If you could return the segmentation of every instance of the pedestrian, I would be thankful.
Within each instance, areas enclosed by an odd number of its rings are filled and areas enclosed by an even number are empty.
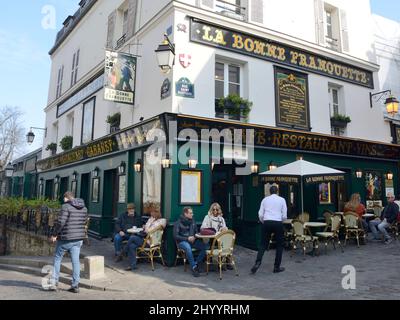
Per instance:
[[[281,266],[284,242],[284,230],[283,221],[287,219],[287,207],[286,200],[278,195],[278,187],[274,185],[270,189],[270,196],[267,197],[262,201],[259,212],[259,219],[262,224],[261,233],[261,238],[259,250],[255,264],[251,270],[251,274],[255,274],[259,268],[268,243],[270,242],[271,236],[273,234],[275,235],[276,243],[276,252],[275,263],[273,272],[278,273],[282,272],[286,269]]]
[[[79,293],[80,273],[80,250],[86,237],[85,225],[88,218],[88,211],[83,200],[74,198],[73,193],[68,191],[64,195],[64,204],[58,217],[50,240],[53,243],[57,242],[54,263],[54,268],[52,276],[52,284],[49,290],[52,291],[57,291],[61,264],[65,252],[69,252],[71,256],[73,271],[71,288],[67,291],[74,293]]]

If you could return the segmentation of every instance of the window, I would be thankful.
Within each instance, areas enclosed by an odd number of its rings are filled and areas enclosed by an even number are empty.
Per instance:
[[[73,112],[69,114],[68,114],[67,118],[68,134],[69,135],[73,137],[74,135],[74,112]]]
[[[232,64],[217,62],[215,68],[215,98],[219,99],[229,95],[230,94],[234,94],[241,95],[241,70],[240,66]]]
[[[82,136],[81,140],[82,144],[85,144],[93,140],[94,119],[95,107],[95,97],[84,104],[83,109],[82,130]]]
[[[128,10],[125,10],[123,13],[123,32],[122,34],[123,36],[127,34],[128,28]]]
[[[342,92],[343,88],[334,84],[330,85],[328,90],[329,94],[329,101],[330,117],[336,117],[339,115],[345,115],[345,111],[343,101]],[[345,130],[347,126],[346,122],[336,120],[336,121],[331,122],[331,134],[337,136],[342,136],[345,134]]]
[[[339,113],[339,96],[338,89],[336,88],[332,88],[331,91],[331,98],[332,112],[332,116],[338,115]]]
[[[339,35],[339,21],[337,13],[337,9],[330,6],[325,6],[324,16],[324,20],[325,38],[326,46],[333,50],[338,51],[339,51],[339,44],[338,40],[340,36]]]
[[[73,56],[72,68],[71,75],[71,87],[77,83],[78,68],[79,62],[80,50],[78,50]]]
[[[227,13],[241,14],[241,1],[239,0],[217,0],[216,3],[216,11],[222,13],[224,13],[229,12]]]
[[[60,97],[62,93],[62,84],[63,80],[64,66],[63,66],[59,68],[58,73],[57,81],[56,94],[56,99],[60,98]]]

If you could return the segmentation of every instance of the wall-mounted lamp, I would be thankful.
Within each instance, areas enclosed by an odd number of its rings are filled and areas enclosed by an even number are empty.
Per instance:
[[[73,181],[76,181],[77,179],[78,174],[75,170],[72,175],[73,179]]]
[[[392,181],[394,176],[392,172],[388,172],[386,175],[386,179],[391,181],[391,179]]]
[[[124,175],[126,170],[126,164],[123,160],[123,163],[122,161],[118,168],[118,171],[119,175]]]
[[[134,168],[135,172],[140,173],[142,170],[142,163],[141,159],[138,159],[136,163],[134,164]]]
[[[11,178],[12,177],[14,172],[14,168],[11,162],[9,162],[5,169],[5,175],[7,178]]]
[[[35,138],[35,134],[33,133],[33,129],[37,130],[41,130],[45,131],[45,135],[47,133],[47,129],[43,128],[31,127],[30,130],[26,136],[27,140],[27,142],[29,145],[33,143]]]
[[[273,162],[271,162],[268,167],[269,171],[271,171],[276,169],[279,167]]]
[[[355,172],[356,177],[359,179],[361,179],[363,175],[363,173],[361,169],[357,169]]]
[[[191,169],[196,169],[198,163],[199,162],[195,159],[192,158],[188,160],[188,167]]]
[[[92,175],[94,179],[95,178],[99,176],[99,168],[97,167],[92,171]]]
[[[166,157],[161,160],[161,164],[164,169],[168,169],[170,168],[172,164],[172,160],[170,159],[168,154],[167,153]]]
[[[44,178],[40,178],[39,181],[42,186],[44,183]]]
[[[251,166],[251,173],[254,174],[258,174],[259,172],[259,164],[255,163]]]
[[[161,43],[155,51],[157,56],[158,65],[163,73],[168,74],[172,69],[174,64],[175,56],[175,46],[171,42],[169,39],[167,34],[163,34],[165,39],[162,44]]]
[[[384,98],[384,97],[388,96],[385,101],[386,110],[388,114],[392,117],[393,117],[398,113],[399,109],[399,103],[398,99],[393,96],[391,90],[384,90],[386,91],[379,92],[374,94],[370,93],[370,106],[372,109],[373,105],[373,97],[379,97],[374,101],[378,102]]]
[[[60,180],[60,176],[57,175],[54,180],[55,184],[58,184]]]

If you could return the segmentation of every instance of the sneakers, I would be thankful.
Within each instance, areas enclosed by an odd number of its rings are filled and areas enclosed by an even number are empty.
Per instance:
[[[47,290],[51,292],[57,292],[58,290],[58,286],[56,285],[51,285]]]
[[[129,267],[125,268],[125,271],[133,271],[138,269],[137,266],[133,267],[131,266],[127,266]]]
[[[67,291],[72,293],[76,293],[76,294],[80,292],[78,291],[80,291],[78,287],[72,287],[67,290]]]
[[[280,273],[285,271],[285,268],[281,267],[277,268],[274,268],[273,273]]]
[[[192,270],[192,275],[197,278],[198,276],[199,278],[200,274],[198,266],[196,265]]]
[[[258,270],[261,264],[261,262],[256,262],[254,266],[253,266],[251,270],[251,274],[255,274]]]
[[[387,245],[393,242],[393,239],[391,238],[387,239],[386,239],[384,243]]]

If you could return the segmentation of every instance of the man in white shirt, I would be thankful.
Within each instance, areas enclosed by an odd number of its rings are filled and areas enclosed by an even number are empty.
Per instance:
[[[256,273],[261,264],[263,256],[267,245],[270,241],[272,233],[275,235],[276,243],[276,253],[274,269],[273,273],[279,273],[284,271],[285,269],[280,266],[282,259],[284,240],[284,232],[283,221],[287,219],[287,209],[286,200],[278,195],[278,186],[272,186],[270,190],[271,196],[267,197],[262,201],[259,212],[259,219],[262,224],[261,240],[259,250],[255,264],[251,270],[252,275]]]

